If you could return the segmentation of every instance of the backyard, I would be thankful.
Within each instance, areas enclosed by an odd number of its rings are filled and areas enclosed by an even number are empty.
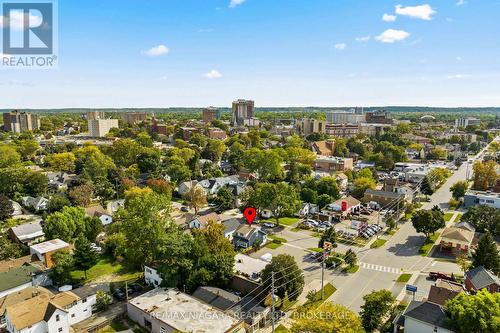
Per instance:
[[[85,280],[85,272],[81,270],[75,270],[71,272],[71,277],[74,281],[87,282],[93,281],[106,282],[117,282],[129,280],[137,278],[141,276],[142,272],[133,269],[117,261],[110,255],[105,254],[101,256],[96,264],[87,271],[87,277]]]

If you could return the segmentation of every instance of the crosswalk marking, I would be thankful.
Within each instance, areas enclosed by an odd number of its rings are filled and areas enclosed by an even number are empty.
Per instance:
[[[401,269],[397,268],[384,266],[373,264],[361,262],[360,265],[361,268],[383,272],[390,273],[398,274],[401,273]]]

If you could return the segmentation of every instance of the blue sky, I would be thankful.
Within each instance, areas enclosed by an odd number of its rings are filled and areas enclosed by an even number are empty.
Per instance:
[[[374,106],[397,105],[446,106],[500,106],[500,25],[499,20],[500,0],[389,1],[385,0],[91,0],[81,1],[59,0],[59,66],[57,70],[0,70],[0,108],[104,107],[229,106],[232,100],[239,98],[255,99],[257,106]]]

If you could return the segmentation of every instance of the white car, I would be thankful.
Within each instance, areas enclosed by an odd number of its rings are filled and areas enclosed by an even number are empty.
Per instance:
[[[269,222],[265,222],[264,224],[263,222],[264,227],[269,228],[274,228],[276,225],[273,223]]]

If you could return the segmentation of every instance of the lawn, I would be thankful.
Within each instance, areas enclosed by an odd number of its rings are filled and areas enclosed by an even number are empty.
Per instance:
[[[457,223],[459,223],[460,222],[463,215],[463,213],[458,213],[454,221],[452,222]]]
[[[385,232],[384,234],[388,235],[392,235],[391,236],[395,234],[397,232],[398,228],[390,230],[385,231]]]
[[[276,249],[282,246],[282,244],[280,243],[269,242],[264,246],[270,249]]]
[[[336,290],[336,289],[332,284],[328,283],[323,287],[324,292],[324,296],[322,300],[321,297],[321,290],[315,292],[314,302],[307,302],[305,305],[309,308],[315,308],[322,304],[325,300],[329,298]]]
[[[444,214],[444,218],[445,222],[451,221],[449,220],[453,217],[454,213],[450,212],[448,212]]]
[[[97,332],[102,333],[112,333],[124,331],[130,328],[122,321],[118,319],[116,319],[112,321],[110,325],[106,326]]]
[[[387,241],[388,240],[382,239],[377,239],[377,240],[373,242],[370,246],[370,248],[378,248],[384,245]]]
[[[134,279],[139,277],[143,272],[131,269],[127,267],[121,263],[115,261],[113,257],[109,255],[101,256],[96,265],[95,265],[87,271],[87,282],[92,281],[104,276],[111,276],[110,281],[118,282],[123,281]],[[85,275],[84,271],[79,270],[75,270],[71,272],[71,278],[75,281],[85,280]]]
[[[434,245],[440,234],[441,233],[436,233],[426,238],[426,239],[424,243],[420,248],[419,251],[420,255],[425,256],[427,256]]]
[[[275,235],[269,235],[266,237],[274,241],[281,243],[286,243],[287,241],[287,239],[280,237],[279,237]]]
[[[320,248],[309,248],[307,249],[313,252],[321,252],[324,250]]]
[[[295,227],[290,230],[293,232],[298,232],[302,230],[303,230],[303,229],[296,227]]]
[[[345,270],[342,270],[346,273],[354,273],[358,271],[359,269],[359,265],[352,265],[354,266],[349,266],[343,269]]]
[[[279,224],[282,225],[289,226],[299,222],[300,219],[299,218],[291,217],[281,217],[283,218],[279,218]],[[261,221],[260,223],[270,222],[271,223],[276,223],[276,219],[272,218],[270,219]]]
[[[404,273],[406,274],[401,274],[396,281],[400,283],[405,283],[409,281],[412,275],[413,274],[408,274]]]

